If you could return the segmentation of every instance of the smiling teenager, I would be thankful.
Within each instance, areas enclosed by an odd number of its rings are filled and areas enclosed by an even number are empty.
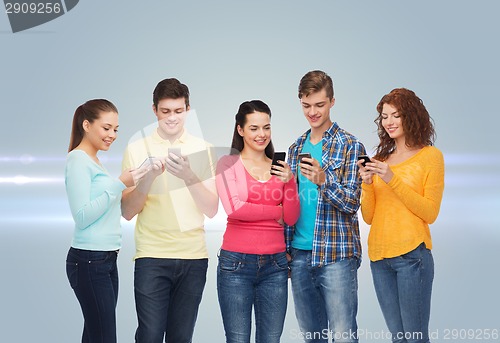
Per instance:
[[[347,338],[341,342],[357,342],[357,323],[358,285],[357,272],[361,258],[361,246],[357,214],[361,190],[361,181],[356,163],[359,156],[365,154],[364,146],[351,134],[339,127],[331,118],[331,110],[335,103],[332,78],[324,72],[316,70],[306,73],[299,82],[298,93],[304,116],[310,128],[289,147],[288,161],[292,172],[298,175],[300,206],[300,216],[296,224],[287,226],[286,235],[291,271],[291,282],[297,320],[306,342],[327,342],[328,338],[325,332],[331,332],[337,337]],[[303,157],[307,152],[311,157]]]
[[[250,342],[253,306],[256,322],[255,336],[256,342],[278,343],[282,334],[287,305],[288,289],[288,265],[283,224],[294,225],[300,212],[295,177],[285,161],[278,161],[278,165],[272,166],[272,160],[274,149],[271,140],[271,110],[265,103],[259,100],[242,102],[236,115],[231,154],[222,157],[217,164],[217,189],[222,203],[227,214],[227,223],[219,256],[217,271],[217,290],[227,343]]]
[[[394,338],[393,342],[429,343],[428,327],[430,315],[431,293],[434,274],[434,260],[431,252],[432,243],[429,225],[435,221],[439,213],[444,187],[444,161],[442,153],[434,146],[435,130],[430,116],[422,101],[413,91],[403,88],[397,88],[382,97],[377,107],[378,116],[375,121],[378,127],[379,143],[374,157],[364,166],[359,161],[359,172],[363,180],[361,208],[364,220],[371,225],[368,240],[368,250],[375,291],[387,325]]]
[[[118,252],[121,247],[122,235],[120,224],[121,210],[120,210],[122,191],[128,187],[134,186],[149,169],[145,168],[124,170],[118,179],[113,178],[101,163],[97,155],[99,151],[107,151],[116,138],[118,129],[118,111],[112,103],[104,99],[95,99],[86,102],[78,107],[74,114],[65,172],[65,182],[68,199],[75,225],[72,243],[67,256],[66,269],[68,279],[80,304],[85,319],[81,342],[116,343],[116,320],[115,311],[118,294],[118,272],[116,263]]]
[[[138,325],[134,340],[139,343],[191,342],[206,280],[208,264],[208,252],[206,247],[204,225],[205,216],[213,217],[219,208],[215,184],[215,164],[211,152],[211,145],[201,139],[190,134],[185,128],[185,122],[190,110],[189,88],[173,77],[159,82],[154,89],[152,109],[159,126],[151,134],[127,146],[122,164],[124,170],[140,164],[150,158],[157,169],[146,176],[137,186],[125,191],[123,197],[122,208],[125,219],[129,220],[136,216],[135,237],[136,248],[134,278],[134,291]]]

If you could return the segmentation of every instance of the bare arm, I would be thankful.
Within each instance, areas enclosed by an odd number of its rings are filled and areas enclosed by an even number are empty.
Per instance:
[[[161,175],[165,169],[164,162],[160,159],[154,161],[150,170],[138,183],[135,187],[128,188],[123,191],[121,204],[122,216],[127,220],[131,220],[134,216],[142,211],[152,184],[158,175]]]

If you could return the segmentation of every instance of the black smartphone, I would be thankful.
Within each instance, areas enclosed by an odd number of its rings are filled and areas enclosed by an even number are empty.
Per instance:
[[[280,161],[285,161],[286,156],[286,152],[274,152],[272,160],[272,165],[281,166],[283,166],[277,162]],[[271,167],[271,174],[273,174],[273,170]]]
[[[281,164],[278,164],[278,161],[285,161],[286,156],[286,152],[274,152],[272,160],[272,165],[277,165],[281,166]]]
[[[311,154],[309,153],[299,153],[298,158],[298,163],[305,163],[303,164],[311,165],[311,166],[313,165],[309,162],[302,161],[302,160],[304,157],[307,158],[311,158]]]
[[[365,155],[360,155],[359,157],[358,155],[358,160],[363,160],[362,165],[364,168],[366,165],[366,163],[371,162],[371,160],[369,156]]]

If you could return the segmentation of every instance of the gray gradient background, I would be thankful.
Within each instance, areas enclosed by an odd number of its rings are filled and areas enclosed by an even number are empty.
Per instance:
[[[375,107],[381,96],[397,86],[411,88],[423,99],[435,121],[438,137],[436,144],[444,153],[446,162],[446,187],[440,216],[432,228],[436,267],[431,324],[434,341],[489,342],[486,330],[500,329],[498,263],[500,192],[497,126],[500,70],[498,1],[271,1],[229,1],[185,2],[159,1],[128,2],[116,1],[82,1],[70,12],[50,23],[13,35],[5,13],[0,13],[0,247],[2,257],[0,283],[0,342],[78,342],[83,322],[80,309],[66,279],[64,259],[72,236],[72,223],[64,191],[63,172],[72,116],[77,105],[91,98],[104,97],[113,101],[120,110],[120,137],[102,158],[112,173],[119,175],[121,155],[129,138],[139,129],[154,122],[150,95],[159,79],[175,76],[190,86],[192,106],[197,111],[204,138],[219,146],[227,146],[231,140],[234,114],[242,101],[258,98],[268,103],[273,111],[273,138],[276,148],[282,151],[307,128],[296,94],[298,81],[307,70],[324,69],[334,78],[336,101],[332,118],[360,138],[370,152],[376,143]],[[224,212],[221,207],[218,217],[207,222],[207,239],[211,257],[207,283],[193,342],[224,342],[224,336],[215,287],[216,256],[224,229]],[[119,257],[120,281],[118,312],[118,342],[132,342],[136,324],[133,296],[133,223],[123,221],[124,245]],[[361,341],[389,341],[379,337],[386,329],[373,289],[367,256],[360,269],[358,326],[376,338]],[[291,295],[282,342],[299,342]],[[451,329],[474,329],[473,336],[452,340]],[[365,248],[369,228],[363,222],[361,229]]]

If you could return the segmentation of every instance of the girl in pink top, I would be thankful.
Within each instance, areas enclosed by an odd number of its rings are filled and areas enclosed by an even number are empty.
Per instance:
[[[217,273],[217,289],[227,342],[250,342],[252,307],[254,307],[256,323],[256,342],[279,342],[283,329],[288,297],[288,267],[283,224],[294,225],[299,215],[299,204],[296,180],[289,167],[284,161],[280,161],[278,166],[271,166],[274,149],[271,141],[270,110],[266,104],[258,99],[242,103],[236,116],[231,155],[222,157],[218,163],[216,180],[218,193],[228,217],[226,230],[220,252]]]

